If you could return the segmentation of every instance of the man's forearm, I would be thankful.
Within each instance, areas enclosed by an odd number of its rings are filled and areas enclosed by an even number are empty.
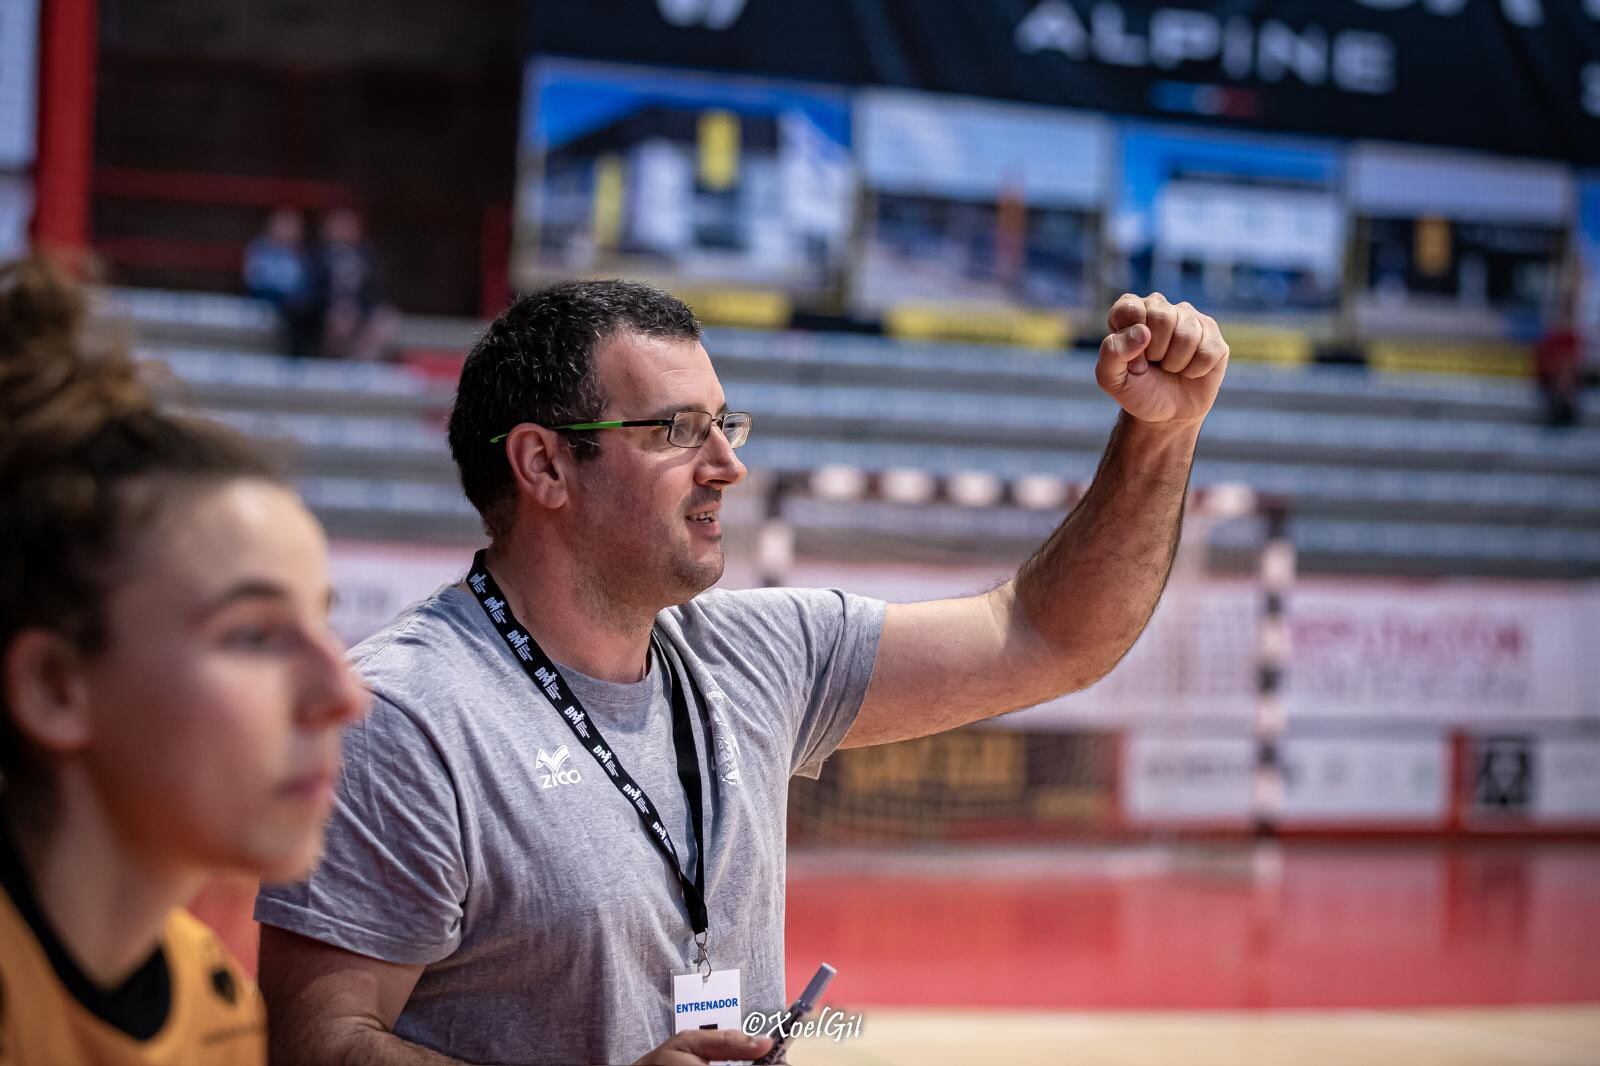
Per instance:
[[[1053,687],[1065,692],[1088,686],[1110,671],[1132,646],[1153,613],[1168,579],[1179,539],[1184,502],[1200,427],[1171,428],[1143,423],[1124,413],[1120,416],[1088,493],[1044,544],[1023,564],[1011,584],[1013,614],[1038,640],[1047,659],[1060,659],[1062,673]]]
[[[404,1040],[374,1025],[341,1022],[337,1031],[303,1040],[290,1049],[282,1039],[274,1039],[271,1051],[271,1066],[325,1066],[330,1063],[336,1066],[462,1066],[462,1060],[451,1058]]]
[[[364,1032],[347,1043],[344,1056],[338,1060],[340,1066],[461,1066],[462,1061],[435,1052],[404,1040],[387,1031],[372,1029]]]

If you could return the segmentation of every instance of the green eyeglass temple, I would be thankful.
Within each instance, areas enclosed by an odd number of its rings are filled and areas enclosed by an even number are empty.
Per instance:
[[[730,411],[716,417],[699,411],[683,411],[667,419],[598,421],[576,423],[546,427],[551,429],[576,431],[640,427],[669,427],[668,442],[679,447],[689,448],[701,446],[709,436],[712,425],[722,429],[732,448],[740,448],[748,438],[754,420],[749,412]],[[490,438],[489,442],[494,445],[503,441],[510,435],[508,431]]]

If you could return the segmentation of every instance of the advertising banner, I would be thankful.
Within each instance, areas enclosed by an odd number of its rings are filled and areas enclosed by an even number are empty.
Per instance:
[[[765,0],[593,0],[581,5],[529,4],[531,52],[777,75],[856,86],[876,85],[1009,99],[1119,114],[1188,118],[1208,124],[1481,148],[1504,153],[1600,163],[1600,5],[1591,0],[1222,0],[1181,5],[1117,0],[819,0],[801,5]]]
[[[1293,648],[1290,670],[1290,714],[1301,717],[1340,720],[1471,722],[1600,719],[1587,632],[1597,623],[1595,587],[1578,584],[1502,582],[1461,579],[1426,582],[1306,580],[1297,585],[1290,607]]]
[[[25,169],[31,166],[35,157],[38,62],[38,0],[5,0],[0,6],[0,171]]]
[[[1313,828],[1345,825],[1438,828],[1444,826],[1450,810],[1450,742],[1442,733],[1429,736],[1327,736],[1291,734],[1282,741],[1284,799],[1278,822],[1286,827]],[[1247,825],[1253,810],[1256,761],[1256,744],[1249,734],[1207,734],[1138,729],[1125,738],[1121,777],[1123,816],[1131,823]]]
[[[1600,723],[1600,692],[1593,683],[1592,635],[1600,630],[1600,585],[1475,579],[1424,581],[1305,578],[1298,582],[1287,603],[1291,645],[1284,700],[1291,724],[1385,728],[1472,727],[1482,734],[1500,726]],[[1119,666],[1090,689],[997,719],[995,726],[1039,731],[1181,725],[1187,733],[1218,731],[1248,733],[1257,713],[1260,591],[1249,579],[1174,580],[1144,634]],[[364,638],[404,607],[463,574],[471,553],[459,548],[336,541],[331,549],[338,630],[350,641]],[[971,594],[1002,581],[1009,573],[998,568],[835,563],[812,560],[796,564],[788,579],[798,587],[836,587],[897,602]],[[760,584],[756,571],[732,559],[723,588]]]
[[[1111,128],[1107,120],[1064,110],[898,91],[865,90],[855,98],[855,134],[868,206],[859,258],[853,274],[851,304],[860,314],[887,315],[892,332],[916,336],[916,313],[948,319],[952,328],[998,309],[1030,309],[1037,313],[1087,309],[1097,300],[1101,216],[1113,166]],[[1060,344],[1067,334],[1064,326],[1057,336],[1039,338],[1047,344]]]
[[[1162,291],[1171,300],[1187,299],[1216,313],[1243,312],[1307,315],[1330,314],[1338,303],[1347,243],[1346,214],[1340,195],[1342,155],[1334,144],[1317,141],[1227,134],[1204,130],[1132,125],[1121,134],[1121,177],[1109,232],[1126,274],[1113,287],[1136,292]]]
[[[1544,736],[1535,741],[1533,755],[1538,771],[1533,781],[1531,812],[1537,823],[1553,826],[1576,823],[1592,826],[1600,822],[1600,736]]]
[[[1195,736],[1140,731],[1126,737],[1121,777],[1123,817],[1133,824],[1202,822],[1211,825],[1247,825],[1252,810],[1256,746],[1249,735]]]
[[[382,543],[336,540],[330,544],[329,559],[330,577],[334,590],[332,622],[335,633],[351,647],[380,629],[410,605],[434,593],[440,587],[463,579],[471,560],[471,551],[453,547],[409,546]]]
[[[1600,825],[1600,736],[1562,731],[1550,732],[1521,731],[1476,735],[1469,738],[1468,770],[1470,785],[1467,814],[1469,824],[1481,828],[1514,828],[1525,823],[1553,829]]]
[[[1377,737],[1289,736],[1284,745],[1285,796],[1282,821],[1286,826],[1347,823],[1398,824],[1432,827],[1443,823],[1450,810],[1451,747],[1445,734],[1427,736],[1381,736]]]
[[[33,214],[33,182],[30,176],[18,174],[12,175],[0,174],[0,261],[25,254],[29,243],[28,227]]]
[[[1359,238],[1355,252],[1360,283],[1351,296],[1356,324],[1367,335],[1474,336],[1529,341],[1538,337],[1544,317],[1552,310],[1567,253],[1568,236],[1578,215],[1575,177],[1569,168],[1556,163],[1392,144],[1359,144],[1350,151],[1347,193]]]
[[[1590,171],[1583,175],[1578,188],[1578,222],[1574,234],[1578,258],[1579,273],[1572,311],[1574,328],[1581,344],[1580,357],[1590,369],[1600,370],[1600,171]]]
[[[688,296],[709,289],[728,311],[711,317],[759,326],[786,322],[789,300],[816,302],[838,285],[854,217],[855,177],[847,99],[837,90],[742,78],[546,60],[528,63],[520,150],[512,280],[525,289],[548,280],[580,274],[647,278]],[[746,297],[731,308],[727,289]]]

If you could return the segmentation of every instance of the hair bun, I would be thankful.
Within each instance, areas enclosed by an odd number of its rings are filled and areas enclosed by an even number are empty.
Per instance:
[[[47,259],[35,257],[0,265],[0,444],[18,445],[24,437],[65,449],[89,439],[110,423],[154,409],[153,397],[134,360],[120,346],[93,344],[88,329],[88,303],[84,290]]]

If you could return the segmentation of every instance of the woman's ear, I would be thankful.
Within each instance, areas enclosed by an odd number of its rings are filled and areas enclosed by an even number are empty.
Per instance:
[[[68,754],[87,748],[94,738],[88,684],[84,674],[84,658],[81,652],[61,635],[37,628],[24,630],[13,638],[3,657],[6,704],[15,727],[28,742],[51,753]]]
[[[566,501],[568,487],[566,477],[570,455],[565,449],[558,431],[530,423],[522,423],[511,430],[505,443],[506,452],[517,486],[519,496],[525,496],[540,506],[551,509],[560,508]]]

